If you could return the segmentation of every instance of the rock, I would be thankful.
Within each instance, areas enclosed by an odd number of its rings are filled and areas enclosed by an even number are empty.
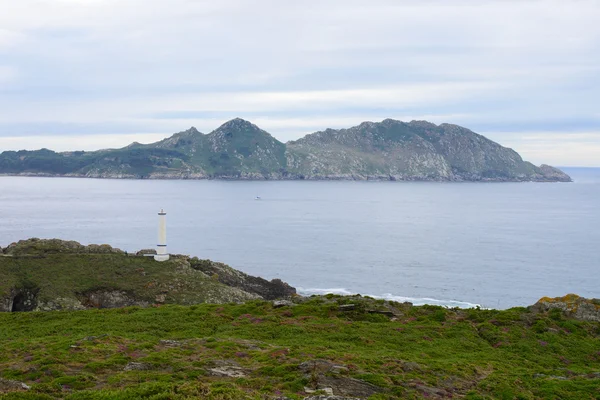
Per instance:
[[[377,386],[358,379],[348,377],[321,375],[317,376],[318,387],[327,387],[332,388],[334,395],[351,396],[362,398],[367,398],[375,394],[383,391],[383,389]]]
[[[289,306],[294,306],[296,305],[292,302],[288,300],[276,300],[271,304],[273,304],[273,308],[279,308]]]
[[[334,394],[332,388],[326,388],[328,387],[313,389],[306,387],[305,386],[304,391],[307,393],[314,393],[320,391],[325,392],[326,395],[330,395],[330,396]]]
[[[336,374],[346,373],[350,371],[349,370],[347,367],[339,365],[333,365],[335,366],[331,367],[330,372]]]
[[[395,317],[395,313],[389,310],[365,310],[369,313],[374,314],[379,314],[384,315],[391,318]]]
[[[403,361],[401,363],[401,367],[404,372],[418,371],[422,370],[422,369],[421,365],[415,362],[411,362]]]
[[[355,304],[343,304],[345,305],[340,305],[338,308],[339,311],[349,311],[357,309]]]
[[[530,310],[534,312],[546,312],[553,309],[561,310],[567,316],[580,320],[600,322],[600,299],[589,299],[581,297],[575,294],[568,294],[567,296],[554,298],[545,297],[541,299],[535,304],[529,307]]]
[[[31,256],[44,256],[48,254],[63,253],[94,254],[127,254],[123,251],[105,244],[99,245],[93,244],[86,246],[74,241],[68,241],[57,239],[47,239],[31,238],[11,244],[2,251],[6,254],[16,256],[20,256],[24,255]]]
[[[543,164],[539,167],[544,177],[551,181],[568,182],[572,181],[571,177],[559,169],[545,164]]]
[[[175,340],[160,340],[159,343],[164,346],[167,347],[181,347],[183,344],[183,342]]]
[[[156,255],[157,254],[156,249],[143,249],[138,251],[134,254],[137,256],[142,256],[152,254],[152,255]]]
[[[95,290],[84,293],[80,295],[80,300],[83,305],[88,308],[117,308],[137,305],[138,306],[146,307],[150,304],[146,301],[137,299],[124,291],[116,290]]]
[[[420,384],[416,384],[414,387],[421,392],[429,397],[434,396],[441,397],[446,398],[444,397],[449,397],[449,393],[446,390],[438,388],[428,386]]]
[[[345,366],[335,364],[329,361],[321,359],[317,359],[315,360],[310,360],[299,364],[298,368],[305,374],[333,372],[334,369],[338,370],[347,369]]]
[[[3,393],[17,391],[23,391],[30,390],[30,387],[24,383],[19,381],[0,378],[0,393]]]
[[[256,340],[240,339],[236,341],[236,342],[241,345],[245,346],[248,350],[253,350],[251,351],[257,350],[261,350],[263,346],[264,347],[267,347],[268,345],[262,342]]]
[[[194,257],[190,259],[190,264],[192,268],[203,272],[207,275],[226,285],[236,287],[246,292],[257,294],[266,300],[273,300],[289,298],[296,295],[296,289],[279,279],[275,279],[268,281],[262,278],[248,275],[240,271],[234,269],[222,263],[215,262],[208,260],[201,260]]]
[[[213,362],[214,367],[208,369],[209,374],[213,376],[227,377],[238,378],[245,377],[247,373],[245,369],[239,366],[236,362],[228,360],[217,360]]]
[[[124,367],[123,371],[143,371],[150,370],[154,367],[150,364],[141,362],[130,362]]]
[[[301,363],[298,367],[314,385],[313,390],[323,390],[329,387],[334,395],[351,396],[356,396],[365,398],[382,391],[382,388],[360,380],[343,376],[339,376],[340,372],[348,371],[345,366],[335,364],[329,361],[321,359],[317,359]],[[336,376],[329,376],[330,373],[339,374]]]
[[[156,295],[155,298],[156,303],[164,303],[166,301],[167,295],[166,293],[163,293]]]
[[[216,376],[227,377],[238,378],[245,377],[246,375],[243,368],[239,367],[229,366],[220,367],[212,368],[208,370],[211,375]]]
[[[85,310],[86,308],[79,300],[75,298],[58,297],[51,300],[39,301],[37,306],[36,311],[45,311],[68,310]]]
[[[317,395],[315,396],[309,396],[304,398],[303,400],[360,400],[359,398],[353,397],[349,397],[333,395]]]

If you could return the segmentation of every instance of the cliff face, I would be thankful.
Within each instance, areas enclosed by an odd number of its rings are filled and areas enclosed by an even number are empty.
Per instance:
[[[367,122],[349,129],[321,131],[288,144],[288,166],[290,170],[311,179],[334,177],[358,179],[376,178],[398,180],[503,181],[570,181],[570,177],[561,171],[551,167],[537,167],[523,160],[517,153],[467,129],[456,125],[446,124],[437,125],[423,121],[413,121],[409,123],[388,119],[378,123]]]
[[[338,130],[328,129],[285,144],[250,122],[235,118],[207,135],[191,128],[156,143],[145,145],[134,143],[121,149],[92,152],[78,152],[56,153],[46,149],[35,151],[5,152],[0,155],[0,174],[113,178],[196,179],[214,178],[221,179],[360,179],[469,181],[571,181],[570,177],[558,169],[544,165],[537,167],[525,161],[515,152],[460,126],[448,124],[437,125],[423,121],[404,122],[388,119],[378,123],[366,122],[352,128]]]
[[[222,264],[181,255],[173,255],[169,261],[159,263],[138,253],[130,254],[107,245],[93,245],[85,246],[73,241],[29,239],[8,246],[0,251],[0,311],[21,311],[74,310],[92,308],[112,308],[136,305],[145,306],[156,304],[184,304],[241,302],[254,299],[272,299],[285,298],[295,295],[295,289],[278,280],[268,281],[258,277],[253,277]]]

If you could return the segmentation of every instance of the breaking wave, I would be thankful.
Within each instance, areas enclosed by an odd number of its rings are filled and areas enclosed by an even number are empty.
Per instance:
[[[482,307],[478,304],[454,300],[444,300],[424,297],[422,298],[407,297],[395,295],[388,293],[380,295],[365,294],[361,293],[361,295],[378,299],[382,299],[400,302],[410,302],[416,305],[435,305],[452,308],[456,307],[461,308],[471,308]],[[307,296],[314,295],[323,295],[327,294],[344,295],[355,295],[359,293],[353,292],[343,288],[297,288],[297,292],[301,295]]]

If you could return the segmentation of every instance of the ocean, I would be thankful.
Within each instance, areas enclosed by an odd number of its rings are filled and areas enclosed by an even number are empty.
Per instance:
[[[450,306],[503,308],[531,305],[544,296],[558,296],[573,293],[588,297],[600,297],[600,169],[564,168],[575,179],[575,183],[483,183],[304,181],[112,180],[65,178],[0,177],[0,246],[31,237],[75,240],[85,244],[104,243],[129,251],[155,247],[158,211],[163,207],[167,213],[169,251],[223,262],[252,275],[285,280],[305,295],[320,293],[360,294],[389,299]]]

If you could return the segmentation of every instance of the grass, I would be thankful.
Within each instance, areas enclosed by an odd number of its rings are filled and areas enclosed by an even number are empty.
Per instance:
[[[300,399],[307,395],[305,388],[318,385],[320,381],[339,382],[352,378],[375,385],[381,390],[370,397],[376,399],[412,398],[523,399],[600,399],[600,324],[566,319],[557,310],[537,315],[523,308],[504,310],[459,310],[429,306],[413,307],[391,304],[402,312],[394,319],[368,311],[385,306],[382,302],[367,298],[328,296],[311,298],[293,307],[274,308],[270,302],[252,301],[242,304],[206,304],[187,306],[168,305],[151,308],[130,307],[121,309],[0,314],[0,377],[25,382],[32,390],[1,395],[0,399],[192,399],[260,399],[278,396]],[[316,359],[326,360],[342,367],[338,373],[302,372],[299,364]],[[211,369],[224,363],[244,371],[244,377],[215,377]],[[131,361],[144,365],[142,370],[123,370]],[[353,311],[340,311],[339,304],[357,304]]]
[[[94,254],[70,253],[66,252],[41,254],[33,256],[29,254],[10,256],[0,256],[0,301],[10,296],[11,290],[26,288],[36,293],[39,304],[43,309],[69,308],[69,305],[79,302],[88,293],[96,291],[122,291],[137,302],[158,303],[193,304],[203,302],[216,302],[241,301],[251,298],[248,294],[222,284],[191,267],[188,258],[184,256],[172,256],[168,262],[158,263],[150,257],[132,256],[112,253]],[[41,246],[43,241],[35,244]]]

